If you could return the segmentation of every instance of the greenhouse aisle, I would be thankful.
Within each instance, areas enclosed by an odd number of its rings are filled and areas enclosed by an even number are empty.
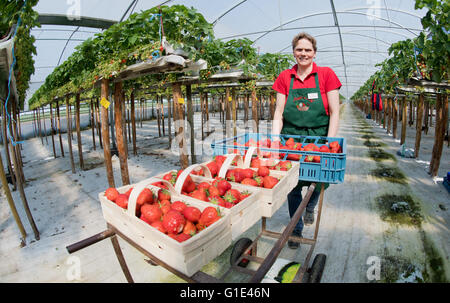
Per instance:
[[[322,282],[392,282],[421,281],[449,281],[449,194],[442,185],[432,180],[426,171],[427,151],[417,159],[403,159],[395,154],[400,145],[381,128],[365,118],[357,108],[347,104],[342,106],[339,136],[347,139],[347,163],[344,183],[330,186],[325,195],[318,241],[314,254],[323,253],[328,255]],[[102,164],[103,153],[102,149],[92,150],[91,130],[85,130],[82,137],[85,162],[89,163],[89,170],[79,171],[77,151],[74,144],[76,174],[71,173],[66,139],[64,135],[66,157],[53,159],[51,143],[42,145],[39,138],[28,139],[24,145],[25,165],[24,169],[27,180],[26,195],[42,237],[35,242],[21,205],[19,193],[13,192],[14,199],[28,234],[25,247],[21,247],[20,234],[3,195],[0,210],[2,244],[0,248],[0,256],[5,261],[0,264],[1,282],[126,282],[109,240],[103,241],[70,255],[66,252],[66,246],[104,230],[105,226],[97,194],[108,187],[105,169]],[[178,169],[178,157],[167,148],[167,137],[159,139],[156,120],[144,122],[144,128],[137,128],[139,155],[134,157],[130,148],[128,164],[132,183],[172,169]],[[143,255],[123,241],[119,240],[135,282],[184,282],[165,269],[148,264]],[[231,246],[223,254],[203,268],[205,272],[218,277],[228,269]],[[282,231],[289,219],[286,202],[268,222],[268,230]],[[303,246],[298,250],[283,248],[279,258],[303,262],[308,248]],[[389,180],[373,175],[380,166],[385,171],[401,171],[408,181],[403,185],[401,177]],[[369,153],[376,144],[390,155],[384,160],[370,158]],[[449,170],[449,149],[445,145],[439,175]],[[262,240],[257,252],[263,256],[268,253],[274,242],[270,240]],[[431,149],[434,136],[432,127],[430,132],[422,137],[422,146]],[[121,186],[119,160],[113,156],[113,163],[116,185]],[[252,238],[261,231],[259,222],[241,236]],[[415,129],[408,127],[407,144],[413,146]],[[230,276],[227,282],[241,282],[244,278],[240,273]],[[312,237],[313,227],[305,227],[304,236]],[[212,156],[206,155],[198,161],[207,161]],[[200,116],[196,114],[196,125],[199,125]],[[262,121],[261,128],[270,127]]]

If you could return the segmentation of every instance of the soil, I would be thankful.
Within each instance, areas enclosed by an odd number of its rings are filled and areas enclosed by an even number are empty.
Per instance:
[[[386,282],[450,282],[450,212],[450,195],[441,180],[450,170],[449,147],[445,141],[438,178],[432,179],[428,173],[434,139],[434,124],[422,136],[420,153],[417,159],[399,157],[396,152],[400,149],[399,141],[352,105],[344,104],[341,111],[341,118],[338,136],[346,139],[347,147],[345,179],[343,183],[331,185],[325,192],[318,237],[313,256],[320,253],[328,255],[321,282],[350,282],[363,283]],[[86,170],[80,170],[76,134],[72,142],[76,171],[72,174],[66,134],[63,135],[65,157],[61,156],[58,138],[55,136],[56,160],[53,155],[51,136],[44,140],[37,138],[26,139],[22,146],[26,182],[25,195],[40,233],[40,239],[36,240],[25,214],[19,192],[13,190],[12,195],[27,233],[26,239],[22,239],[3,192],[1,190],[0,220],[1,247],[0,282],[126,282],[110,240],[101,241],[72,254],[67,253],[66,247],[107,229],[98,197],[108,186],[102,152],[97,139],[94,151],[91,130],[82,131],[83,153]],[[128,152],[128,163],[131,183],[180,167],[175,145],[169,148],[167,122],[165,136],[159,136],[156,119],[137,126],[138,155],[134,156],[130,142]],[[120,237],[119,242],[135,282],[184,282],[180,278],[160,266],[150,265],[147,258]],[[203,268],[204,272],[219,278],[229,267],[231,247]],[[287,202],[267,221],[267,229],[281,233],[289,221]],[[285,247],[278,257],[303,263],[310,246],[303,244],[296,250]],[[258,245],[258,256],[267,256],[275,241],[263,238]],[[212,152],[208,147],[212,140],[206,140],[202,153],[197,156],[197,163],[212,159]],[[113,155],[114,175],[117,187],[122,186],[118,157]],[[241,236],[254,239],[261,229],[262,223],[258,222]],[[415,128],[407,126],[406,146],[414,148]],[[218,114],[211,115],[211,128],[222,130]],[[195,114],[195,135],[201,139],[200,113]],[[226,282],[238,282],[247,277],[237,273],[229,276]],[[303,236],[312,238],[315,224],[305,227]],[[271,128],[267,121],[260,121],[260,133]],[[403,210],[401,217],[392,215],[393,210]],[[238,133],[244,132],[242,123]],[[381,169],[381,174],[374,174]]]

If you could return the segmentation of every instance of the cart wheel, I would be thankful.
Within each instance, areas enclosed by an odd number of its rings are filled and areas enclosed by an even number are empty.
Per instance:
[[[326,261],[326,255],[324,254],[317,254],[314,259],[313,263],[310,269],[309,279],[308,283],[320,283]]]
[[[248,247],[252,244],[252,240],[248,238],[240,238],[234,245],[231,253],[230,260],[230,264],[233,265],[235,264],[237,260],[241,257],[241,255],[245,253]],[[239,264],[237,265],[241,267],[246,267],[249,263],[248,259],[243,258]],[[249,253],[250,255],[251,253],[251,249]]]

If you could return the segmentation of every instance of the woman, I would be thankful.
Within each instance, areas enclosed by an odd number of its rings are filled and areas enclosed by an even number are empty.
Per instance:
[[[319,67],[313,61],[316,55],[317,47],[315,38],[306,33],[300,33],[293,38],[292,45],[293,53],[296,63],[291,69],[285,70],[279,75],[272,87],[277,92],[276,105],[272,127],[272,134],[278,134],[336,137],[338,131],[339,119],[339,90],[342,85],[333,70],[327,67]],[[309,182],[299,181],[298,185],[289,193],[288,198],[289,211],[291,218],[302,201],[302,187],[311,185]],[[312,224],[314,220],[314,210],[320,195],[320,186],[317,186],[306,208],[304,216],[305,224]],[[301,217],[293,232],[294,236],[302,237],[303,221]],[[298,248],[298,242],[288,241],[289,248]],[[273,141],[280,140],[273,137]],[[273,146],[278,146],[276,141]]]

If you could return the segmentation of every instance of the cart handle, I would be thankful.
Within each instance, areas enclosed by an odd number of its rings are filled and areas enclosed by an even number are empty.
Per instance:
[[[270,269],[275,262],[279,254],[283,248],[289,237],[292,233],[297,223],[300,219],[303,212],[311,197],[311,196],[315,189],[317,183],[312,183],[309,187],[306,195],[297,209],[291,220],[278,240],[274,246],[256,272],[249,281],[249,283],[259,283]]]
[[[79,250],[94,244],[112,236],[116,234],[115,233],[112,229],[108,229],[104,231],[85,239],[70,245],[66,246],[66,248],[69,254],[71,254]]]

